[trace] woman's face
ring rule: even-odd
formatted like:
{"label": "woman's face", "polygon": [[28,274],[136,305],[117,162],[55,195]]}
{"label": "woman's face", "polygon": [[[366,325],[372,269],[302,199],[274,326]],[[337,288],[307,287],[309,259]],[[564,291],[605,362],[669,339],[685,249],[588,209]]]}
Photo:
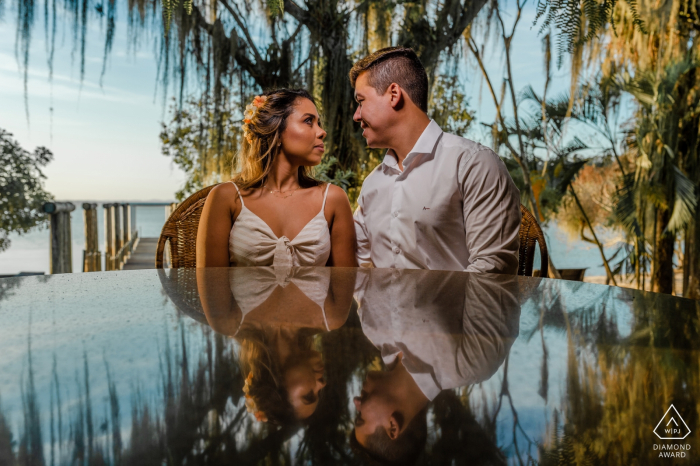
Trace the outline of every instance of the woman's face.
{"label": "woman's face", "polygon": [[311,101],[305,98],[300,97],[295,100],[293,113],[286,119],[286,127],[281,136],[281,150],[291,164],[301,166],[314,166],[320,164],[324,151],[324,139],[327,133],[320,127],[320,121],[316,107]]}
{"label": "woman's face", "polygon": [[319,396],[320,391],[325,387],[326,383],[324,376],[324,366],[321,354],[316,351],[309,350],[294,361],[284,372],[284,384],[289,397],[289,401],[293,407],[297,419],[305,419],[311,416],[314,412],[318,404]]}

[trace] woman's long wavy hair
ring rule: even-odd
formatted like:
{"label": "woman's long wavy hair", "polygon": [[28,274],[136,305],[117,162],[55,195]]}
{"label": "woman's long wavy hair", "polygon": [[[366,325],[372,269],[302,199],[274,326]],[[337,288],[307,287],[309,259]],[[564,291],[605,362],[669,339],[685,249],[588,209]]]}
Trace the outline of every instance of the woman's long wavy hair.
{"label": "woman's long wavy hair", "polygon": [[[288,397],[288,393],[284,385],[284,375],[286,367],[281,366],[279,355],[275,347],[264,330],[255,328],[243,328],[238,333],[236,337],[240,345],[238,361],[243,375],[253,374],[249,394],[254,400],[256,405],[266,416],[271,425],[292,425],[300,422],[295,418],[294,409]],[[307,328],[303,328],[298,331],[290,360],[295,361],[298,356],[312,349],[313,345],[313,336],[318,330]]]}
{"label": "woman's long wavy hair", "polygon": [[[259,107],[256,114],[248,125],[248,130],[251,135],[251,143],[244,136],[241,149],[237,156],[237,171],[232,179],[241,189],[257,188],[263,186],[267,180],[273,163],[280,151],[281,134],[285,130],[288,116],[293,113],[295,102],[300,98],[305,98],[316,104],[314,99],[305,89],[286,89],[282,88],[264,93],[267,98],[263,105]],[[316,186],[321,183],[313,177],[313,167],[300,166],[298,173],[299,183],[302,188]]]}

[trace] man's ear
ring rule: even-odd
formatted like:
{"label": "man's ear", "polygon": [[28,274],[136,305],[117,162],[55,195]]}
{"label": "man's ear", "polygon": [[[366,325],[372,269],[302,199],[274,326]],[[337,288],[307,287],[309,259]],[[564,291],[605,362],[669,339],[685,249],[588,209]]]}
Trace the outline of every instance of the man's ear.
{"label": "man's ear", "polygon": [[388,92],[390,97],[390,105],[396,110],[401,110],[405,104],[402,90],[400,86],[395,83],[391,83],[386,92]]}
{"label": "man's ear", "polygon": [[404,420],[404,416],[400,412],[396,411],[391,414],[389,421],[389,427],[387,431],[388,436],[392,440],[396,440],[400,434],[403,428]]}

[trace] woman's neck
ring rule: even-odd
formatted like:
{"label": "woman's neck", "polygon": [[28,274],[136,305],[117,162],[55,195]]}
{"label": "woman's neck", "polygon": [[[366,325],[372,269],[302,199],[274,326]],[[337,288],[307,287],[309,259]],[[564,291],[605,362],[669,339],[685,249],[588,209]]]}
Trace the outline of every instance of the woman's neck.
{"label": "woman's neck", "polygon": [[282,153],[279,153],[275,160],[265,183],[265,186],[269,189],[275,191],[286,191],[300,187],[298,174],[299,170],[299,167],[291,164]]}
{"label": "woman's neck", "polygon": [[266,337],[269,347],[274,349],[280,362],[286,361],[292,353],[292,346],[295,342],[298,329],[293,329],[284,328],[281,326],[269,326],[261,325],[260,328],[266,335]]}

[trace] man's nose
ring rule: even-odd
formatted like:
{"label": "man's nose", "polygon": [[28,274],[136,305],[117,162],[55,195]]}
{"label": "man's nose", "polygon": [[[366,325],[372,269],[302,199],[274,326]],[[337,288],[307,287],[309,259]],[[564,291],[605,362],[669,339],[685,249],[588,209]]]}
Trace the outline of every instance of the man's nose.
{"label": "man's nose", "polygon": [[361,120],[361,106],[358,105],[358,106],[354,114],[353,119],[356,122],[360,122]]}
{"label": "man's nose", "polygon": [[357,410],[360,410],[361,406],[361,401],[360,397],[354,397],[353,400],[353,402]]}
{"label": "man's nose", "polygon": [[319,379],[318,380],[319,390],[325,387],[327,383],[325,379],[326,378],[321,378]]}

